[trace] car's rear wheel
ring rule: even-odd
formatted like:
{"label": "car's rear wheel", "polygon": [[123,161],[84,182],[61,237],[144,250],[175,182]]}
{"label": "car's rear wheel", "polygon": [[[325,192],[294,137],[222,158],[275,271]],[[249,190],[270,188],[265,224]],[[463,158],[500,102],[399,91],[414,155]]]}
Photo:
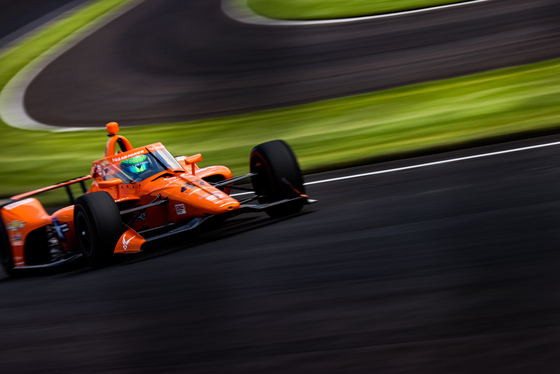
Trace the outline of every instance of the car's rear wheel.
{"label": "car's rear wheel", "polygon": [[5,272],[10,276],[14,276],[14,265],[11,248],[9,237],[6,229],[0,217],[0,262]]}
{"label": "car's rear wheel", "polygon": [[80,248],[85,259],[92,267],[97,268],[103,267],[110,264],[113,256],[114,249],[124,230],[124,226],[117,206],[111,195],[104,191],[100,191],[83,195],[76,199],[74,210],[74,224]]}
{"label": "car's rear wheel", "polygon": [[[289,145],[283,141],[279,140],[274,140],[259,145],[253,148],[250,158],[250,172],[257,174],[251,177],[253,187],[260,203],[270,203],[281,200],[295,198],[305,193],[302,174],[296,157]],[[299,200],[269,208],[265,212],[272,217],[278,217],[283,216],[297,212],[302,209],[304,204],[303,200]]]}

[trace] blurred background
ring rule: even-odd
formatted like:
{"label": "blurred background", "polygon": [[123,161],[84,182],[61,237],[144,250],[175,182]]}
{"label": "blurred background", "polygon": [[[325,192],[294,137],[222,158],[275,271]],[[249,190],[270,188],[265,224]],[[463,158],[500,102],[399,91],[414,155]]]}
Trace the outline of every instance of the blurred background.
{"label": "blurred background", "polygon": [[[107,123],[115,120],[135,147],[161,141],[175,156],[203,153],[203,166],[226,164],[237,174],[248,172],[248,156],[255,144],[282,138],[294,148],[309,183],[309,194],[321,202],[289,220],[274,220],[258,216],[238,219],[218,231],[182,239],[105,270],[93,271],[81,267],[16,279],[0,278],[0,356],[8,372],[334,372],[528,372],[554,372],[558,364],[558,187],[557,152],[560,92],[560,4],[554,0],[495,0],[464,2],[448,0],[365,1],[265,0],[43,0],[0,0],[0,155],[0,198],[88,174],[93,160],[103,157]],[[60,203],[59,196],[45,196],[47,203]],[[361,178],[328,180],[368,174]]]}

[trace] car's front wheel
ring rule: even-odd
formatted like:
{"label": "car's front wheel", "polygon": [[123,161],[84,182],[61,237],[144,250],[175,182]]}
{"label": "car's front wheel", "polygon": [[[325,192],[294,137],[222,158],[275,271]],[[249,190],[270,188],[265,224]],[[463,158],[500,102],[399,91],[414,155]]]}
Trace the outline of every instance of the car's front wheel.
{"label": "car's front wheel", "polygon": [[[260,203],[270,203],[281,200],[295,198],[305,193],[303,178],[296,156],[288,144],[281,140],[274,140],[259,145],[253,148],[250,158],[250,172],[257,174],[251,177],[253,188],[258,197]],[[269,208],[265,212],[272,217],[279,217],[297,212],[302,209],[304,204],[303,200],[299,200]]]}
{"label": "car's front wheel", "polygon": [[100,191],[83,195],[76,199],[74,210],[74,224],[79,245],[83,255],[88,263],[94,268],[98,268],[106,266],[110,264],[115,247],[124,230],[124,226],[117,206],[111,195],[104,191]]}

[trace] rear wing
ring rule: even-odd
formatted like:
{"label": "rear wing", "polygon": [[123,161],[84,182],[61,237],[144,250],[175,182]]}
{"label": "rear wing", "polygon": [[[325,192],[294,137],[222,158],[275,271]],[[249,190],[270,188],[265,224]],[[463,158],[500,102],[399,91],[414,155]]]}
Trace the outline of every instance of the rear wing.
{"label": "rear wing", "polygon": [[64,187],[68,195],[71,205],[73,205],[75,201],[74,195],[70,188],[71,185],[74,184],[79,183],[84,194],[88,191],[84,182],[88,180],[93,178],[89,175],[85,176],[58,183],[50,186],[39,189],[14,196],[11,197],[12,200],[18,200],[23,199],[45,192]]}

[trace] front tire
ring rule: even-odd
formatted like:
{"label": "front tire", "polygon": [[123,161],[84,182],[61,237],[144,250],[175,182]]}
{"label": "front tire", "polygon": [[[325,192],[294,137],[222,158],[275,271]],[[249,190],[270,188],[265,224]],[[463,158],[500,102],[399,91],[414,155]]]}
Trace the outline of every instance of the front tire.
{"label": "front tire", "polygon": [[76,199],[74,210],[74,225],[80,248],[85,259],[94,268],[100,268],[110,264],[115,247],[123,232],[124,228],[118,208],[111,195],[104,191],[100,191],[83,195]]}
{"label": "front tire", "polygon": [[[289,145],[281,140],[274,140],[259,145],[253,148],[250,158],[250,171],[257,174],[251,177],[253,188],[258,196],[258,200],[261,204],[270,203],[281,200],[295,198],[305,193],[305,188],[303,182],[303,177],[296,157]],[[272,217],[279,217],[295,213],[301,210],[304,204],[304,201],[294,201],[289,203],[269,208],[265,212]]]}

